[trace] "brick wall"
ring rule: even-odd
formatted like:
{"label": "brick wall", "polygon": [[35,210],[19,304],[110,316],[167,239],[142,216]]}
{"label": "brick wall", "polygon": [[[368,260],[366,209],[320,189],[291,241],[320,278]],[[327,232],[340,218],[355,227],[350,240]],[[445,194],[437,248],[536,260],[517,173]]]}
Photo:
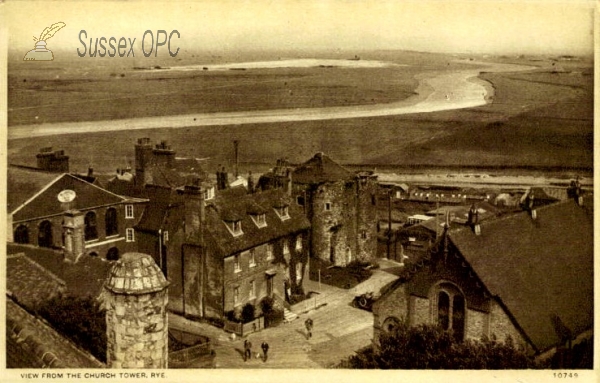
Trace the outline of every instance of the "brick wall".
{"label": "brick wall", "polygon": [[403,322],[407,318],[408,312],[408,297],[404,284],[389,293],[375,303],[373,308],[374,320],[374,339],[378,339],[379,336],[382,330],[382,326],[385,320],[389,317],[394,317]]}
{"label": "brick wall", "polygon": [[484,335],[488,335],[489,314],[483,312],[467,309],[466,316],[466,322],[465,337],[468,339],[481,340]]}
{"label": "brick wall", "polygon": [[529,347],[528,345],[518,330],[517,330],[508,316],[502,308],[496,301],[492,300],[490,305],[489,332],[489,337],[495,336],[498,341],[505,341],[508,336],[511,336],[516,346],[521,346],[525,348]]}
{"label": "brick wall", "polygon": [[431,311],[430,300],[422,297],[410,296],[410,325],[415,326],[421,324],[431,324]]}

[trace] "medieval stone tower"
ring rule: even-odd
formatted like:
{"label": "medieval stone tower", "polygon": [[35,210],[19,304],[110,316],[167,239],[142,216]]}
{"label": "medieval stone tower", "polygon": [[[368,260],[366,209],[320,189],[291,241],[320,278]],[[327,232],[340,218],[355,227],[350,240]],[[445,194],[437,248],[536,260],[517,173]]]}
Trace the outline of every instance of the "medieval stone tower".
{"label": "medieval stone tower", "polygon": [[106,291],[107,355],[107,365],[112,368],[167,368],[168,362],[168,324],[166,307],[168,302],[168,282],[150,255],[139,253],[126,253],[115,263],[105,285]]}

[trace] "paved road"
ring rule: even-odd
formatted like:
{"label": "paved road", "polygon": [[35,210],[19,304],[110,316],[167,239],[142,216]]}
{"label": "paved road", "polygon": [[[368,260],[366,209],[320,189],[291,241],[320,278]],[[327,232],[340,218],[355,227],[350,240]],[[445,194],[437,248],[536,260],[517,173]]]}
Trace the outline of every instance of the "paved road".
{"label": "paved road", "polygon": [[416,76],[420,83],[417,89],[418,94],[403,101],[394,103],[357,106],[317,108],[287,109],[256,111],[205,113],[170,116],[149,117],[104,121],[70,122],[46,124],[10,126],[8,130],[8,139],[12,139],[67,134],[163,128],[178,128],[200,126],[211,126],[322,120],[372,117],[431,112],[474,107],[488,103],[493,90],[490,84],[477,78],[481,70],[489,72],[500,72],[530,70],[534,67],[506,64],[466,62],[482,66],[478,69],[461,70]]}
{"label": "paved road", "polygon": [[[373,332],[373,313],[352,307],[350,304],[354,296],[368,291],[376,291],[398,277],[385,269],[398,271],[398,264],[390,261],[382,261],[382,269],[376,270],[371,278],[352,289],[345,290],[321,284],[321,293],[317,299],[317,306],[327,301],[327,305],[314,310],[314,302],[308,302],[308,312],[304,313],[304,305],[297,306],[295,311],[301,312],[297,320],[252,334],[247,337],[252,343],[254,353],[260,351],[260,344],[265,340],[270,346],[268,362],[255,358],[246,362],[243,361],[243,339],[231,340],[229,334],[212,326],[189,321],[174,315],[169,315],[169,326],[210,336],[213,340],[216,356],[215,361],[217,368],[323,368],[334,366],[342,359],[352,355],[354,351],[371,344]],[[309,316],[314,322],[313,338],[307,340],[304,322]],[[308,292],[319,290],[317,282],[308,281],[305,286]]]}

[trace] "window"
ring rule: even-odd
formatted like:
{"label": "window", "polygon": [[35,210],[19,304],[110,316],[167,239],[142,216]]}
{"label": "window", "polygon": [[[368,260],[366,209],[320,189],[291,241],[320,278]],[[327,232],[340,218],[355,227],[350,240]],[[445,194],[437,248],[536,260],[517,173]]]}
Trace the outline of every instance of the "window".
{"label": "window", "polygon": [[133,228],[127,228],[126,231],[126,242],[134,242],[135,240],[135,232]]}
{"label": "window", "polygon": [[282,221],[290,218],[289,213],[288,206],[282,206],[284,207],[276,208],[275,210],[279,217]]}
{"label": "window", "polygon": [[168,231],[164,231],[163,234],[163,242],[166,243],[169,241],[169,233]]}
{"label": "window", "polygon": [[361,238],[363,239],[367,239],[367,232],[366,230],[362,230],[361,233]]}
{"label": "window", "polygon": [[249,267],[255,267],[256,265],[255,249],[251,249],[250,251],[249,249]]}
{"label": "window", "polygon": [[274,259],[273,250],[273,245],[271,244],[267,244],[266,246],[267,260],[271,260]]}
{"label": "window", "polygon": [[300,284],[302,279],[302,265],[299,263],[297,263],[296,266],[296,283]]}
{"label": "window", "polygon": [[215,191],[214,187],[210,187],[212,188],[207,188],[204,192],[204,199],[206,200],[210,200],[214,198],[215,196]]}
{"label": "window", "polygon": [[255,215],[251,215],[252,219],[256,225],[257,227],[262,228],[267,226],[266,219],[266,214],[257,214]]}
{"label": "window", "polygon": [[325,202],[324,206],[324,210],[326,211],[330,211],[331,209],[331,203],[329,202]]}
{"label": "window", "polygon": [[287,254],[286,255],[290,253],[290,251],[288,241],[284,240],[283,241],[283,254]]}
{"label": "window", "polygon": [[255,282],[253,279],[249,284],[249,298],[252,299],[256,297]]}
{"label": "window", "polygon": [[382,328],[384,332],[388,333],[392,333],[396,332],[399,328],[401,324],[400,320],[398,318],[394,317],[387,317],[383,323]]}
{"label": "window", "polygon": [[112,208],[108,208],[106,212],[105,217],[106,232],[106,236],[110,236],[119,234],[118,233],[118,228],[117,213],[116,209]]}
{"label": "window", "polygon": [[230,232],[234,237],[239,237],[237,236],[243,235],[242,226],[242,222],[243,221],[239,220],[238,221],[226,222],[224,222],[226,226]]}
{"label": "window", "polygon": [[96,214],[93,212],[89,212],[85,215],[84,219],[85,227],[85,241],[88,241],[93,240],[98,238],[97,227]]}
{"label": "window", "polygon": [[296,251],[302,251],[302,236],[300,235],[298,235],[296,239],[296,243],[295,247]]}
{"label": "window", "polygon": [[240,272],[241,270],[240,258],[239,254],[235,254],[237,255],[234,255],[234,272]]}
{"label": "window", "polygon": [[133,219],[134,217],[134,209],[133,205],[125,205],[125,218],[128,219]]}
{"label": "window", "polygon": [[439,286],[437,294],[437,323],[445,330],[451,330],[454,336],[457,341],[462,341],[464,337],[465,313],[465,301],[463,296],[457,288],[449,284],[444,284]]}
{"label": "window", "polygon": [[53,243],[52,229],[52,225],[50,221],[46,220],[41,222],[39,226],[38,239],[38,246],[43,247],[52,247]]}
{"label": "window", "polygon": [[240,305],[238,304],[240,303],[239,296],[239,287],[234,287],[233,290],[233,296],[234,306]]}
{"label": "window", "polygon": [[107,253],[106,258],[109,261],[115,261],[119,259],[119,250],[115,247],[113,247],[109,249]]}
{"label": "window", "polygon": [[16,229],[14,233],[14,237],[13,239],[15,243],[19,243],[24,244],[29,243],[29,237],[28,228],[24,225],[19,225]]}
{"label": "window", "polygon": [[305,201],[304,196],[298,196],[296,200],[298,205],[303,206],[305,205]]}

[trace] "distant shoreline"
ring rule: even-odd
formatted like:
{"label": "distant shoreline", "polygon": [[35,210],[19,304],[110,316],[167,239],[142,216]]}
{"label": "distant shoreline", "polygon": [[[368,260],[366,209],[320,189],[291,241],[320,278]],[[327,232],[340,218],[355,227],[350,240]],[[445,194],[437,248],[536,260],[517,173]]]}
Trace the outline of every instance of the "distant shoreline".
{"label": "distant shoreline", "polygon": [[[487,81],[477,78],[484,69],[474,69],[449,72],[440,72],[415,77],[420,81],[416,90],[417,94],[399,102],[382,104],[317,108],[285,109],[231,112],[199,113],[170,116],[144,117],[118,120],[68,122],[28,125],[19,125],[8,128],[8,140],[35,137],[68,134],[166,128],[188,128],[198,126],[214,126],[303,121],[308,121],[389,116],[406,114],[423,113],[474,107],[484,105],[490,101],[493,88]],[[466,62],[476,65],[485,65],[485,71],[490,72],[522,71],[533,69],[534,67],[519,65],[473,62]],[[348,60],[350,62],[361,62]]]}

